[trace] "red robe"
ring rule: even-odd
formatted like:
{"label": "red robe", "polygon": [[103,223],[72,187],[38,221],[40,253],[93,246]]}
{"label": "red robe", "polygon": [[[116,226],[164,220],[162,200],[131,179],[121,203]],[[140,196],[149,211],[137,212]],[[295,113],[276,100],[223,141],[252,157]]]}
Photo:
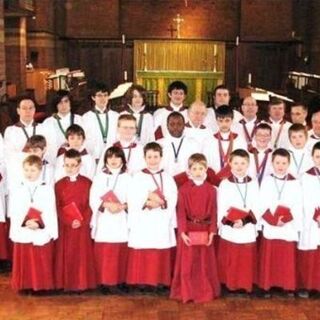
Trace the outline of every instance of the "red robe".
{"label": "red robe", "polygon": [[0,222],[0,260],[9,260],[11,255],[10,256],[9,249],[8,228],[8,226],[6,222]]}
{"label": "red robe", "polygon": [[[178,217],[178,238],[177,255],[174,276],[171,287],[171,292],[170,297],[176,299],[186,302],[191,300],[197,302],[204,302],[209,301],[215,298],[219,295],[220,291],[214,245],[207,246],[205,245],[187,246],[183,241],[181,237],[181,232],[200,231],[217,232],[216,192],[216,189],[206,181],[200,186],[195,185],[193,181],[189,179],[179,190],[177,211]],[[199,219],[196,223],[194,219]]]}
{"label": "red robe", "polygon": [[[56,242],[55,265],[55,274],[56,288],[74,291],[96,288],[93,247],[93,243],[90,236],[90,223],[92,212],[89,206],[89,194],[91,186],[91,180],[83,176],[79,175],[75,181],[70,181],[70,177],[65,177],[57,182],[55,187],[59,225],[59,237]],[[63,220],[63,213],[62,208],[74,201],[83,217],[80,228],[74,229]]]}

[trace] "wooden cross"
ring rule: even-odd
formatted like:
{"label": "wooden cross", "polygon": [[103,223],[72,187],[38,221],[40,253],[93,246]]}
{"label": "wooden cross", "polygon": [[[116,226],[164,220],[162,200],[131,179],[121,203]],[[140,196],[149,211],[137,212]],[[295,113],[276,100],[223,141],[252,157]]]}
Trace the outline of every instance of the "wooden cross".
{"label": "wooden cross", "polygon": [[169,31],[170,31],[171,38],[173,38],[175,30],[176,31],[178,30],[171,25],[173,24],[170,24],[170,28],[166,29]]}
{"label": "wooden cross", "polygon": [[181,18],[180,14],[177,14],[176,18],[173,19],[173,21],[177,24],[176,28],[177,32],[177,37],[179,40],[180,36],[180,32],[181,24],[184,20],[185,19]]}

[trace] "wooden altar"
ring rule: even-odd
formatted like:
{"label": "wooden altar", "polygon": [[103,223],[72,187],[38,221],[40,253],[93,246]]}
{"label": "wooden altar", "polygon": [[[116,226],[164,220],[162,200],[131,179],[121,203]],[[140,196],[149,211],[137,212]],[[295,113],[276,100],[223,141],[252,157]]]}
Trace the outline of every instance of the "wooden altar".
{"label": "wooden altar", "polygon": [[224,82],[225,56],[225,44],[220,42],[191,40],[168,40],[164,41],[156,40],[150,40],[146,41],[140,40],[134,42],[134,61],[135,81],[143,86],[148,90],[159,90],[159,105],[163,105],[167,104],[167,88],[170,83],[176,80],[182,80],[188,87],[188,95],[186,103],[190,104],[196,99],[200,99],[207,103],[207,92],[212,91],[214,87]]}

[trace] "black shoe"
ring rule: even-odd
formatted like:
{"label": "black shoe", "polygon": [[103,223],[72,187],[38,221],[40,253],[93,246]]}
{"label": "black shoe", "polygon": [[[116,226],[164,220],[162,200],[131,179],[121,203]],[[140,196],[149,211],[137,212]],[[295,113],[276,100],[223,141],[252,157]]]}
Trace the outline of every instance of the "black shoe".
{"label": "black shoe", "polygon": [[160,296],[168,296],[170,291],[168,286],[162,285],[158,285],[156,288],[156,294]]}
{"label": "black shoe", "polygon": [[109,287],[104,285],[101,285],[100,288],[101,293],[104,295],[109,295],[111,294],[110,291]]}
{"label": "black shoe", "polygon": [[271,298],[271,293],[268,291],[261,289],[257,288],[259,289],[257,289],[250,295],[254,298],[260,298],[267,299]]}
{"label": "black shoe", "polygon": [[118,285],[117,285],[119,292],[120,295],[126,295],[130,293],[130,290],[128,285],[126,284],[120,284]]}

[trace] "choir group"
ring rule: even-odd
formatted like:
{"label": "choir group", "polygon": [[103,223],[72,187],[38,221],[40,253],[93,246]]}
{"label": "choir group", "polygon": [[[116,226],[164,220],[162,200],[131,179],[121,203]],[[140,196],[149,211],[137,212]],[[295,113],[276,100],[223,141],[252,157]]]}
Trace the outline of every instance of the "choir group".
{"label": "choir group", "polygon": [[242,101],[241,113],[229,107],[230,97],[229,89],[220,84],[214,91],[214,108],[207,108],[202,101],[196,101],[187,108],[184,104],[188,89],[182,81],[175,81],[168,86],[169,105],[151,114],[146,106],[146,90],[138,85],[132,85],[125,95],[123,104],[117,113],[108,107],[109,91],[103,84],[98,84],[90,94],[94,107],[82,116],[72,113],[69,92],[58,91],[53,101],[54,113],[42,123],[34,122],[35,105],[31,98],[23,97],[17,107],[20,122],[6,128],[4,138],[0,137],[0,260],[12,260],[11,288],[19,292],[41,292],[51,290],[77,292],[99,287],[104,294],[113,293],[166,294],[170,289],[170,297],[182,301],[206,302],[225,294],[254,293],[266,297],[278,290],[290,296],[297,292],[301,298],[320,290],[320,111],[312,115],[312,127],[308,128],[305,122],[308,111],[301,103],[291,107],[291,123],[285,119],[286,103],[277,99],[271,100],[268,107],[268,119],[257,119],[258,105],[254,98],[248,96]]}

